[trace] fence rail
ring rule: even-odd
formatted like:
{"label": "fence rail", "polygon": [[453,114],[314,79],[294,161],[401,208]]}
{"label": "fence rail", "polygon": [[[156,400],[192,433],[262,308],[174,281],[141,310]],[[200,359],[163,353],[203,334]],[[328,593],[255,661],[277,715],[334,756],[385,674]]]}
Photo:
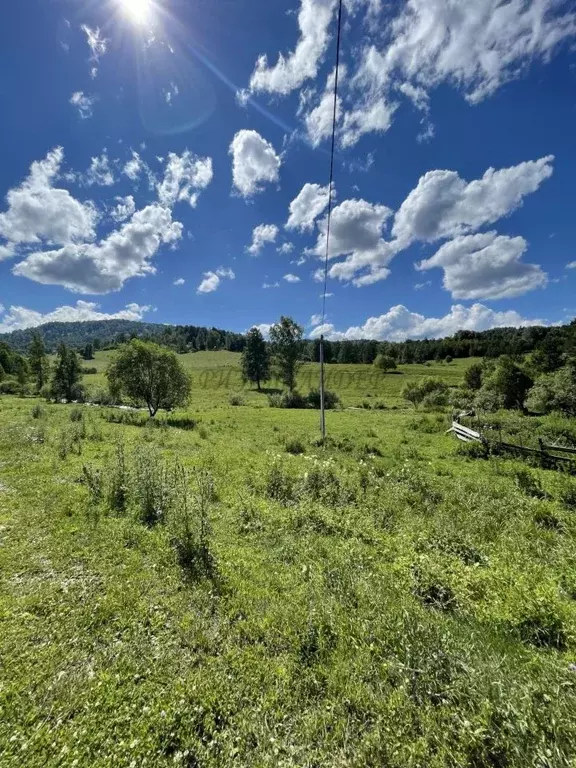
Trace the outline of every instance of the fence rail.
{"label": "fence rail", "polygon": [[[523,457],[537,459],[542,467],[548,469],[561,469],[576,475],[576,458],[576,448],[545,444],[541,438],[538,439],[539,448],[537,449],[506,442],[500,438],[497,444],[499,450]],[[447,430],[446,434],[452,433],[460,440],[468,443],[473,442],[488,443],[487,438],[481,433],[463,425],[455,418],[452,422],[451,427]],[[571,454],[568,456],[556,456],[553,452]],[[461,414],[459,418],[465,415]]]}

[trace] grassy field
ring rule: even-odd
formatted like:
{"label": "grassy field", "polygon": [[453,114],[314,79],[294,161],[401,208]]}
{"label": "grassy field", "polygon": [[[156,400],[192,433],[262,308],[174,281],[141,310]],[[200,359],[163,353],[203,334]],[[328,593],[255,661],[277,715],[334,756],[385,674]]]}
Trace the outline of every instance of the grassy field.
{"label": "grassy field", "polygon": [[[478,360],[471,358],[454,361],[450,364],[440,363],[398,366],[397,371],[384,374],[367,365],[347,365],[335,364],[326,366],[326,387],[338,392],[346,406],[360,406],[363,401],[371,397],[381,398],[386,405],[406,405],[401,396],[402,389],[409,382],[422,377],[440,377],[451,385],[461,384],[465,369]],[[250,405],[268,406],[266,392],[281,387],[277,381],[267,382],[261,394],[242,382],[239,353],[219,351],[191,353],[178,356],[180,360],[191,373],[193,380],[192,404],[204,408],[215,407],[228,404],[229,394],[241,392]],[[84,380],[89,389],[94,386],[105,386],[105,370],[114,351],[97,352],[94,360],[85,362],[84,366],[97,368],[98,374],[84,376]],[[298,387],[305,395],[310,389],[319,387],[319,364],[304,364],[299,375]]]}
{"label": "grassy field", "polygon": [[[171,426],[130,425],[112,422],[121,412],[87,406],[39,405],[34,400],[5,397],[0,402],[0,762],[1,768],[273,767],[324,768],[556,767],[576,765],[576,480],[506,459],[474,460],[446,432],[450,414],[415,412],[400,401],[401,386],[415,376],[438,375],[458,384],[466,364],[404,367],[400,373],[374,377],[370,368],[334,365],[329,375],[344,373],[337,388],[347,409],[328,413],[329,447],[318,448],[318,412],[268,409],[265,395],[245,391],[245,406],[228,406],[228,395],[241,389],[236,356],[223,352],[183,356],[195,375],[191,409],[174,415]],[[531,420],[516,416],[510,429],[570,435],[575,424],[557,419]],[[384,403],[388,409],[356,409],[363,401]],[[107,353],[99,353],[96,364],[102,371]]]}

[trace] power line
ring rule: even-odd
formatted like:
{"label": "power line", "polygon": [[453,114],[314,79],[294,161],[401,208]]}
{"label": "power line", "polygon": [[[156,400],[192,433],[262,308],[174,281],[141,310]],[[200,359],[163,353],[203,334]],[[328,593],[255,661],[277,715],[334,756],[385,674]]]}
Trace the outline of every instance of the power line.
{"label": "power line", "polygon": [[[322,306],[322,315],[321,326],[324,326],[325,318],[329,249],[333,195],[333,185],[334,163],[338,97],[338,83],[341,36],[343,0],[339,0],[338,11],[336,53],[336,59],[334,79],[333,113],[329,179],[328,194],[328,206],[326,236],[326,247],[324,271],[324,284]],[[324,445],[326,436],[324,382],[324,341],[323,333],[320,337],[319,355],[320,359],[320,376],[321,436]]]}
{"label": "power line", "polygon": [[325,256],[324,279],[323,301],[322,308],[322,325],[324,324],[327,286],[330,232],[333,197],[333,184],[334,164],[337,112],[338,84],[342,18],[342,13],[343,1],[339,0],[337,30],[336,59],[334,83],[333,112],[329,179],[328,200],[327,228],[326,233],[326,251]]}

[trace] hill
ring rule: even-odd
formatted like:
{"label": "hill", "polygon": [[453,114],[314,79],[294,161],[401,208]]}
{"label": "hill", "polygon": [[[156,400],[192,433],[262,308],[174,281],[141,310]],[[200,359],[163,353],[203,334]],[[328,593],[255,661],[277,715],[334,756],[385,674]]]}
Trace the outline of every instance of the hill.
{"label": "hill", "polygon": [[13,331],[9,333],[0,334],[0,341],[4,341],[18,351],[27,351],[34,333],[38,332],[42,335],[45,344],[49,351],[54,351],[61,341],[70,346],[79,347],[98,340],[101,347],[107,347],[115,345],[121,336],[159,336],[167,326],[152,323],[117,319],[109,320],[74,322],[52,322],[39,327]]}

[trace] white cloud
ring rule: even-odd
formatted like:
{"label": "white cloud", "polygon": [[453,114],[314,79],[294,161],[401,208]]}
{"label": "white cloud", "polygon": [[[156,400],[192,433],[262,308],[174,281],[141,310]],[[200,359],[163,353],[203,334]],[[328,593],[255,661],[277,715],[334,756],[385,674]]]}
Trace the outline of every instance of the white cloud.
{"label": "white cloud", "polygon": [[10,244],[0,245],[0,261],[9,259],[14,257],[15,253],[15,249],[13,243],[8,243]]}
{"label": "white cloud", "polygon": [[88,45],[91,51],[91,59],[96,62],[98,62],[99,58],[106,53],[107,50],[108,40],[101,36],[99,28],[93,30],[86,25],[82,25],[81,28],[86,35]]}
{"label": "white cloud", "polygon": [[113,319],[142,320],[145,314],[151,310],[151,306],[142,306],[133,303],[127,305],[125,309],[112,314],[99,311],[99,305],[91,302],[79,301],[74,306],[61,306],[50,312],[44,314],[21,306],[11,306],[2,317],[0,323],[0,333],[7,333],[12,331],[35,327],[52,322],[70,322],[108,320]]}
{"label": "white cloud", "polygon": [[310,334],[310,338],[317,338],[322,335],[331,340],[353,339],[366,339],[402,341],[408,338],[440,338],[452,335],[459,330],[482,331],[497,327],[520,327],[545,324],[543,320],[523,318],[517,311],[495,311],[477,302],[468,308],[462,305],[453,305],[448,314],[439,318],[429,317],[409,311],[404,305],[397,305],[390,308],[388,312],[377,317],[368,318],[362,326],[352,327],[342,332],[335,330],[334,324],[325,324],[314,328]]}
{"label": "white cloud", "polygon": [[273,146],[268,142],[256,131],[243,129],[236,133],[228,150],[232,157],[232,170],[234,186],[242,196],[249,197],[263,190],[263,183],[273,183],[279,181],[279,171],[281,163],[281,159],[276,153]]}
{"label": "white cloud", "polygon": [[440,267],[444,270],[444,286],[456,299],[498,299],[515,297],[535,289],[547,285],[547,276],[538,265],[522,263],[521,258],[527,248],[527,242],[521,237],[498,236],[496,232],[489,232],[480,234],[458,237],[442,246],[433,256],[416,266],[420,271]]}
{"label": "white cloud", "polygon": [[566,268],[572,269],[576,269],[576,261],[572,261],[566,265]]}
{"label": "white cloud", "polygon": [[[359,286],[385,279],[389,273],[386,266],[395,253],[394,247],[383,239],[382,230],[391,213],[390,209],[383,205],[372,204],[364,200],[349,199],[344,201],[333,209],[332,213],[329,258],[333,259],[342,256],[346,256],[345,260],[332,265],[329,270],[328,276],[342,280],[351,280]],[[318,225],[320,232],[314,252],[319,258],[325,258],[327,218],[323,218]],[[357,277],[357,273],[367,269],[367,274]]]}
{"label": "white cloud", "polygon": [[83,91],[77,91],[72,94],[69,101],[70,104],[77,108],[79,115],[81,119],[87,119],[91,117],[93,113],[93,107],[96,100],[96,96],[85,95]]}
{"label": "white cloud", "polygon": [[319,314],[315,314],[311,316],[310,323],[311,326],[319,326],[322,321],[322,316]]}
{"label": "white cloud", "polygon": [[82,203],[72,197],[68,190],[57,188],[53,185],[58,176],[64,156],[63,149],[59,147],[48,153],[45,160],[33,162],[28,177],[20,186],[9,190],[6,197],[8,208],[6,212],[0,214],[0,235],[13,243],[38,243],[42,241],[52,244],[64,244],[80,240],[89,240],[95,237],[94,227],[99,217],[94,204],[90,202]]}
{"label": "white cloud", "polygon": [[124,165],[123,172],[130,180],[135,181],[138,179],[145,165],[141,159],[140,155],[134,151],[132,153],[132,158]]}
{"label": "white cloud", "polygon": [[257,328],[265,339],[268,339],[270,330],[273,324],[271,322],[270,324],[266,323],[261,323],[263,324],[259,324],[251,326],[253,328]]}
{"label": "white cloud", "polygon": [[173,285],[176,286],[181,286],[185,284],[185,280],[183,278],[179,278],[175,280],[174,279]]}
{"label": "white cloud", "polygon": [[267,57],[263,55],[259,57],[250,81],[250,90],[286,95],[302,85],[305,80],[315,78],[329,41],[329,27],[336,4],[336,0],[302,0],[298,18],[300,37],[294,50],[286,57],[280,52],[276,65],[269,67]]}
{"label": "white cloud", "polygon": [[288,255],[289,254],[293,251],[294,247],[293,243],[289,242],[284,242],[281,246],[277,248],[277,252],[284,255]]}
{"label": "white cloud", "polygon": [[275,281],[277,282],[271,283],[264,282],[262,286],[263,289],[268,289],[277,288],[281,287],[278,281]]}
{"label": "white cloud", "polygon": [[182,225],[172,220],[171,211],[156,204],[152,204],[134,214],[131,220],[99,243],[79,244],[70,243],[58,250],[32,253],[14,267],[13,274],[23,276],[43,284],[61,285],[74,292],[101,294],[119,290],[127,279],[155,273],[155,268],[150,262],[162,245],[176,242],[182,235]]}
{"label": "white cloud", "polygon": [[161,204],[172,207],[178,201],[188,202],[191,207],[195,207],[198,199],[198,191],[206,188],[212,182],[213,176],[212,158],[208,157],[204,158],[198,157],[186,149],[181,156],[170,152],[167,159],[162,182],[158,186],[158,198]]}
{"label": "white cloud", "polygon": [[431,281],[426,281],[424,282],[415,284],[414,286],[414,290],[421,290],[425,288],[430,286],[432,283]]}
{"label": "white cloud", "polygon": [[295,229],[303,232],[308,231],[312,231],[315,221],[324,211],[328,204],[328,185],[324,186],[313,183],[306,183],[297,196],[290,204],[289,209],[289,218],[285,225],[287,229]]}
{"label": "white cloud", "polygon": [[[326,86],[316,106],[306,113],[305,108],[306,101],[309,99],[309,95],[301,100],[300,113],[304,113],[304,120],[308,138],[313,147],[319,146],[323,140],[331,136],[334,118],[334,102],[335,68],[327,79]],[[342,99],[338,94],[336,102],[336,125],[340,123],[342,112]],[[346,66],[341,65],[339,69],[339,83],[346,78]]]}
{"label": "white cloud", "polygon": [[114,184],[115,180],[113,172],[110,166],[109,159],[105,149],[100,157],[92,157],[90,167],[86,175],[86,184],[89,186],[95,185],[104,186],[110,186]]}
{"label": "white cloud", "polygon": [[135,212],[136,208],[134,198],[130,195],[125,197],[115,197],[117,204],[110,214],[110,217],[115,221],[119,223],[129,219]]}
{"label": "white cloud", "polygon": [[279,231],[277,226],[273,224],[262,224],[255,227],[252,234],[252,243],[246,249],[252,256],[258,256],[265,244],[275,242]]}
{"label": "white cloud", "polygon": [[[518,77],[536,60],[548,61],[559,43],[576,34],[576,16],[573,12],[561,13],[565,3],[554,0],[467,0],[465,7],[451,0],[408,0],[398,6],[400,10],[392,21],[386,20],[388,45],[380,50],[371,43],[360,53],[361,63],[350,83],[358,95],[358,101],[345,116],[343,143],[351,146],[364,132],[388,130],[395,107],[393,93],[402,93],[420,109],[426,110],[429,91],[442,84],[450,84],[463,91],[467,100],[474,104],[489,96],[505,83]],[[429,129],[421,136],[430,137]]]}
{"label": "white cloud", "polygon": [[517,77],[536,59],[548,60],[556,46],[563,40],[576,34],[576,16],[572,13],[560,14],[563,3],[553,0],[468,0],[465,8],[459,8],[450,0],[408,0],[392,25],[390,38],[392,42],[381,58],[380,80],[388,80],[394,75],[407,82],[429,89],[447,81],[465,90],[467,100],[475,104],[495,92],[501,85]]}
{"label": "white cloud", "polygon": [[283,276],[284,280],[290,283],[295,283],[300,282],[300,278],[296,275],[289,273]]}
{"label": "white cloud", "polygon": [[198,294],[215,292],[218,289],[223,279],[235,279],[235,273],[230,269],[220,267],[215,271],[208,271],[204,273],[204,278],[199,285],[197,289]]}
{"label": "white cloud", "polygon": [[551,176],[553,156],[547,156],[535,161],[524,162],[512,167],[496,170],[489,168],[480,179],[467,183],[455,171],[439,170],[430,171],[420,178],[418,184],[409,194],[396,214],[392,233],[400,242],[401,247],[405,247],[415,240],[430,242],[472,232],[486,224],[492,223],[516,209],[522,202],[523,197],[537,190],[542,182]]}
{"label": "white cloud", "polygon": [[171,82],[169,87],[164,90],[165,101],[170,107],[175,97],[179,95],[179,88],[177,84]]}

